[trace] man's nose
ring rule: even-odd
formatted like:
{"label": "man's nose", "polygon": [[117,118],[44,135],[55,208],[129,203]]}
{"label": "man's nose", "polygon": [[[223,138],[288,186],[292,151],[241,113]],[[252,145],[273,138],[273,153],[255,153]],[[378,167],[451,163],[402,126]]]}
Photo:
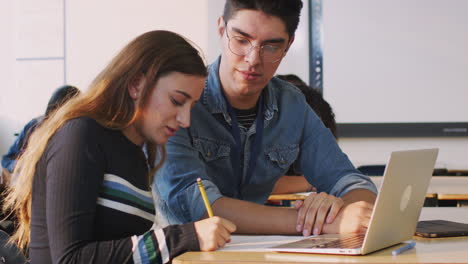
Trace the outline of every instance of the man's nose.
{"label": "man's nose", "polygon": [[259,47],[253,46],[249,53],[244,56],[244,60],[251,65],[255,65],[260,63],[261,61],[261,51],[262,53],[261,47]]}

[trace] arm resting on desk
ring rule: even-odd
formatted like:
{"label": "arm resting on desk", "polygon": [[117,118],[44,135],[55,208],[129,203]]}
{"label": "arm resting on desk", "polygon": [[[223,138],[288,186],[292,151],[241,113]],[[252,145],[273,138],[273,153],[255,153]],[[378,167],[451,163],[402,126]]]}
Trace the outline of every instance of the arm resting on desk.
{"label": "arm resting on desk", "polygon": [[213,210],[215,215],[225,218],[235,223],[237,227],[236,233],[247,234],[283,234],[281,235],[292,234],[297,235],[300,233],[296,231],[296,225],[297,209],[286,207],[272,207],[226,197],[221,197],[212,204]]}
{"label": "arm resting on desk", "polygon": [[[328,219],[322,230],[323,233],[362,233],[366,232],[373,209],[376,196],[373,192],[366,189],[354,189],[345,194],[342,198],[343,202],[337,215],[334,219]],[[303,205],[299,200],[295,208],[298,208],[300,213],[302,209]],[[306,198],[305,203],[307,203],[307,199],[309,199],[312,194]],[[317,230],[313,232],[317,235]],[[309,235],[306,231],[304,235]]]}
{"label": "arm resting on desk", "polygon": [[365,233],[368,227],[372,213],[376,197],[374,193],[366,189],[354,189],[343,196],[342,198],[345,204],[338,215],[332,223],[327,226],[324,226],[324,233]]}
{"label": "arm resting on desk", "polygon": [[[302,233],[296,230],[296,224],[298,212],[295,208],[283,207],[272,207],[226,197],[222,197],[215,201],[213,205],[214,214],[227,219],[235,223],[237,227],[236,233],[247,234],[276,234],[287,235],[285,234],[297,235]],[[353,203],[347,205],[341,209],[333,223],[324,225],[321,233],[345,233],[362,232],[366,229],[372,210],[372,206],[365,202],[360,201]]]}

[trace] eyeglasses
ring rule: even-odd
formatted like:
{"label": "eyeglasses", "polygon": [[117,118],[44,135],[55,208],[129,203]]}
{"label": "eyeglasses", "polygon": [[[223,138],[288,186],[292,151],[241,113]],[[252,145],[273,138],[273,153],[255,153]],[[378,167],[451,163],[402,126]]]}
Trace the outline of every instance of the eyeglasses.
{"label": "eyeglasses", "polygon": [[227,32],[227,23],[225,24],[226,30],[226,35],[229,41],[228,46],[231,52],[236,55],[240,56],[244,56],[250,54],[254,48],[260,48],[260,56],[264,62],[274,63],[280,61],[284,55],[285,51],[282,47],[269,44],[266,44],[258,46],[254,46],[249,39],[239,36],[234,36],[230,37]]}

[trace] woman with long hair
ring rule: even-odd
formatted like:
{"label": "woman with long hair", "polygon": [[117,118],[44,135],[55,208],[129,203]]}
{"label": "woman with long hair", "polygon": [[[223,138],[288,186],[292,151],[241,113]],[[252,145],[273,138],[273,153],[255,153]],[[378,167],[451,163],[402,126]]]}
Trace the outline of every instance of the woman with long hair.
{"label": "woman with long hair", "polygon": [[[165,153],[164,144],[180,127],[188,127],[190,123],[190,110],[199,98],[203,89],[207,71],[199,53],[185,38],[168,31],[151,31],[138,37],[127,45],[96,78],[87,91],[69,101],[39,126],[31,136],[27,148],[18,161],[15,172],[18,176],[16,184],[9,189],[4,208],[16,214],[19,224],[11,239],[22,248],[29,247],[30,263],[166,263],[179,254],[189,250],[215,250],[229,241],[231,232],[235,231],[235,225],[227,220],[215,217],[188,224],[167,226],[161,230],[153,226],[155,211],[150,188],[153,174],[164,160]],[[141,150],[144,144],[146,148],[146,154]]]}

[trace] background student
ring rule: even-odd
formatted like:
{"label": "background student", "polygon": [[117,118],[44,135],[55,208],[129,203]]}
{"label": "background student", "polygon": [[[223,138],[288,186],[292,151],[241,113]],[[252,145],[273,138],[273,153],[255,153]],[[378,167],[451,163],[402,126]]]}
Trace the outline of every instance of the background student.
{"label": "background student", "polygon": [[[10,184],[13,179],[14,183],[15,177],[12,178],[12,173],[16,164],[16,161],[26,148],[29,137],[31,134],[41,123],[45,119],[63,104],[80,93],[79,89],[73,86],[65,85],[56,89],[49,100],[46,109],[45,114],[34,118],[26,124],[14,142],[10,147],[8,151],[2,158],[2,170],[0,190],[1,196],[1,205],[3,205],[4,191],[6,186]],[[5,214],[1,213],[0,228],[9,234],[10,234],[14,231],[15,221],[14,217],[9,216],[8,213]]]}
{"label": "background student", "polygon": [[[168,154],[167,161],[159,171],[155,181],[169,221],[188,222],[203,218],[206,214],[195,182],[197,177],[201,177],[215,214],[233,221],[239,233],[288,234],[310,234],[346,232],[364,232],[369,221],[377,191],[371,180],[357,171],[338,145],[330,130],[326,128],[304,99],[300,92],[289,83],[272,77],[293,42],[302,6],[301,0],[226,0],[223,16],[218,19],[217,33],[221,44],[221,56],[209,66],[208,77],[201,99],[195,106],[192,112],[193,123],[190,129],[181,129],[167,143]],[[318,193],[309,195],[299,209],[263,206],[274,185],[293,163],[317,189]]]}
{"label": "background student", "polygon": [[293,74],[287,74],[281,75],[279,74],[275,76],[280,79],[288,82],[292,84],[298,88],[304,95],[307,103],[311,107],[321,120],[324,124],[332,133],[335,138],[338,140],[337,127],[335,119],[335,115],[332,108],[328,102],[324,98],[322,94],[316,90],[310,87],[301,79],[297,75]]}
{"label": "background student", "polygon": [[[301,90],[305,97],[306,101],[308,104],[320,118],[326,127],[331,131],[335,138],[337,138],[335,116],[331,107],[329,104],[318,91],[310,87],[302,80],[297,76],[293,74],[287,74],[285,75],[276,75],[276,77],[289,82]],[[285,175],[279,178],[274,187],[271,194],[281,194],[316,191],[315,187],[307,181],[307,179],[303,176],[301,172],[296,171],[293,163],[289,168]]]}
{"label": "background student", "polygon": [[14,142],[10,147],[8,151],[2,158],[2,165],[3,169],[2,182],[4,185],[8,185],[17,160],[26,147],[30,135],[41,122],[46,118],[54,111],[69,100],[80,93],[79,89],[73,86],[69,85],[65,85],[60,87],[55,90],[48,102],[46,109],[45,114],[32,119],[26,124]]}
{"label": "background student", "polygon": [[[189,250],[213,250],[223,246],[230,238],[230,233],[235,230],[235,225],[224,219],[215,217],[193,223],[169,226],[162,229],[152,229],[155,213],[150,187],[154,173],[164,160],[164,144],[180,127],[187,128],[190,124],[190,109],[200,96],[206,76],[206,68],[198,52],[182,37],[169,31],[152,31],[139,36],[125,47],[96,78],[90,88],[80,96],[73,99],[50,116],[31,136],[31,142],[17,163],[14,173],[18,173],[17,187],[10,187],[5,208],[14,210],[18,218],[19,226],[12,239],[24,248],[28,245],[32,263],[168,263],[175,256]],[[160,163],[155,165],[157,147],[162,147]],[[144,143],[148,149],[148,159],[141,149]]]}

